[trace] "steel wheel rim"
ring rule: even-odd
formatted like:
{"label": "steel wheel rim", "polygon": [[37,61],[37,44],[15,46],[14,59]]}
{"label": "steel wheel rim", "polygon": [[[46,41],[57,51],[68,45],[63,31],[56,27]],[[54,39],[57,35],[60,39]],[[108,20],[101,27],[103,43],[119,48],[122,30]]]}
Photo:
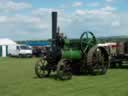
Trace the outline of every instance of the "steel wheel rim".
{"label": "steel wheel rim", "polygon": [[[107,62],[105,61],[105,57],[99,48],[97,48],[95,52],[96,52],[96,62],[93,62],[93,66],[92,64],[93,68],[93,72],[95,73],[99,73],[99,74],[105,70],[107,66],[106,67]],[[98,51],[99,49],[99,53]],[[94,59],[94,58],[93,57],[93,59]]]}
{"label": "steel wheel rim", "polygon": [[37,76],[41,78],[46,76],[48,73],[47,69],[46,71],[47,61],[43,59],[41,59],[36,63],[35,68],[35,72]]}

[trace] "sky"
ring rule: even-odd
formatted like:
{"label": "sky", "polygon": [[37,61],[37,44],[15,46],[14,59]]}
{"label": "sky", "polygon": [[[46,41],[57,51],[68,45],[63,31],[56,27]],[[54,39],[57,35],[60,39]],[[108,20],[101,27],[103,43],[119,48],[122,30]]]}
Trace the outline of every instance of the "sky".
{"label": "sky", "polygon": [[60,31],[64,33],[68,38],[79,38],[82,33],[86,31],[90,31],[94,33],[96,37],[100,37],[105,36],[103,37],[114,36],[128,36],[128,8],[127,3],[128,5],[128,0],[0,0],[0,38],[9,38],[15,40],[36,40],[47,39],[51,38],[51,12],[53,11],[57,11],[58,13],[58,26],[60,27]]}

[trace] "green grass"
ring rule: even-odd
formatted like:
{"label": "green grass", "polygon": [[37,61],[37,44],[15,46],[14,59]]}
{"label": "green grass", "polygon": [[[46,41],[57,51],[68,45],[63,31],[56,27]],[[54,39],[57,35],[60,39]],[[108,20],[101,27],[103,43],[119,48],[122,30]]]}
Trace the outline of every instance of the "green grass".
{"label": "green grass", "polygon": [[64,81],[54,80],[54,78],[48,78],[42,79],[36,78],[36,76],[34,73],[34,65],[37,60],[36,58],[29,59],[9,58],[0,58],[0,96],[128,96],[128,69],[110,69],[106,75],[100,76],[73,76],[72,80]]}

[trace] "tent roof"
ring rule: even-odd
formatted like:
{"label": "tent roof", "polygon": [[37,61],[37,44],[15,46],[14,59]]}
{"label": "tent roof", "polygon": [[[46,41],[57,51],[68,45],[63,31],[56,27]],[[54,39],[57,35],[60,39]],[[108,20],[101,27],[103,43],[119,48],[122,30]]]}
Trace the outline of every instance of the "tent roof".
{"label": "tent roof", "polygon": [[0,39],[0,45],[13,45],[17,43],[12,40],[6,38],[4,39]]}

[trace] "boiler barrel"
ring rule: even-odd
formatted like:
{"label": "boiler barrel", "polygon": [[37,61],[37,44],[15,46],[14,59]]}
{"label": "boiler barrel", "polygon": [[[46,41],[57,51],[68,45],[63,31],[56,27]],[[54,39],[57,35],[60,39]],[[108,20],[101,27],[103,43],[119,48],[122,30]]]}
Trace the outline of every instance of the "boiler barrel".
{"label": "boiler barrel", "polygon": [[80,60],[81,58],[81,51],[79,50],[74,50],[71,49],[67,50],[63,50],[62,53],[62,58],[73,60]]}

